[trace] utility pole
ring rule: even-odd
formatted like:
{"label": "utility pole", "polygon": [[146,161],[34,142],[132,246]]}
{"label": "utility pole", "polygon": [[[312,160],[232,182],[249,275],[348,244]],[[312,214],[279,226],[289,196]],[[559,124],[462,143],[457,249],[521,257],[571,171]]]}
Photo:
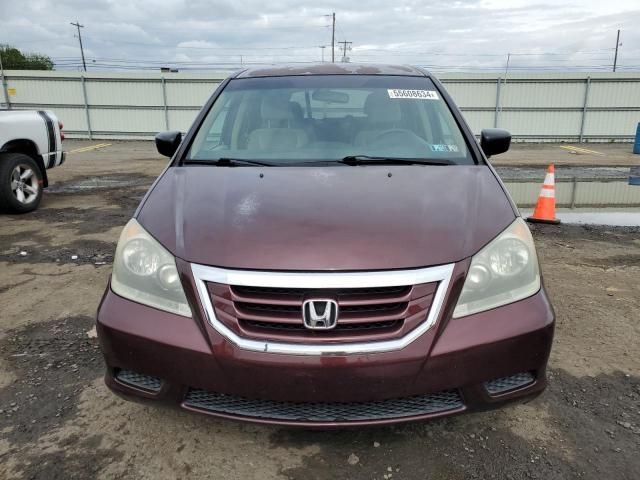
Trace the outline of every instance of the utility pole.
{"label": "utility pole", "polygon": [[76,27],[77,27],[78,36],[82,58],[83,68],[85,72],[87,71],[82,41],[80,28],[84,28],[84,25],[79,24],[79,21],[78,23],[77,19],[75,23],[71,22],[70,24]]}
{"label": "utility pole", "polygon": [[333,12],[332,15],[332,63],[335,63],[335,12]]}
{"label": "utility pole", "polygon": [[331,17],[332,21],[332,34],[331,47],[332,49],[331,60],[333,64],[335,61],[335,12],[331,14],[324,15],[324,17]]}
{"label": "utility pole", "polygon": [[350,45],[354,42],[346,41],[338,42],[338,43],[343,45],[342,49],[343,49],[342,63],[347,61],[346,53],[348,48],[349,50],[351,49]]}
{"label": "utility pole", "polygon": [[323,45],[318,47],[321,49],[321,62],[324,63],[324,54],[326,46],[327,45]]}
{"label": "utility pole", "polygon": [[620,29],[617,30],[617,35],[616,42],[614,59],[613,68],[613,72],[616,72],[617,63],[618,53],[618,49],[620,45],[620,41],[619,43],[620,37]]}

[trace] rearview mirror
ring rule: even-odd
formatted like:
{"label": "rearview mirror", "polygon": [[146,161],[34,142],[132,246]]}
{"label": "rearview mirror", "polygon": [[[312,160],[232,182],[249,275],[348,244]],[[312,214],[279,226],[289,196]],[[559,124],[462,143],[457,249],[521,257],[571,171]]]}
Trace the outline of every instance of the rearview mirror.
{"label": "rearview mirror", "polygon": [[481,147],[486,156],[488,157],[506,152],[509,149],[511,140],[511,135],[508,131],[501,129],[492,129],[483,129],[481,132]]}
{"label": "rearview mirror", "polygon": [[316,89],[312,94],[312,99],[315,101],[319,101],[329,103],[344,104],[349,102],[349,95],[346,93],[338,91],[326,89]]}
{"label": "rearview mirror", "polygon": [[181,142],[182,138],[181,132],[177,131],[166,131],[158,133],[155,137],[155,141],[156,147],[159,153],[163,155],[168,157],[172,157],[178,148]]}

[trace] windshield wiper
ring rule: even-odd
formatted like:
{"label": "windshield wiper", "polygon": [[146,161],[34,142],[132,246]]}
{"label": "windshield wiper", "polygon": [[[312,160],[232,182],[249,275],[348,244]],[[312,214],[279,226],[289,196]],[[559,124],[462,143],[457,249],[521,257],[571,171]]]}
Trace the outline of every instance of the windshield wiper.
{"label": "windshield wiper", "polygon": [[437,160],[425,158],[417,158],[391,157],[379,156],[357,155],[351,155],[343,158],[338,162],[350,165],[358,165],[381,164],[389,165],[398,164],[402,164],[409,165],[413,164],[430,165],[452,165],[453,162],[446,160]]}
{"label": "windshield wiper", "polygon": [[244,166],[248,165],[265,166],[276,166],[277,164],[272,163],[246,159],[224,157],[217,159],[204,159],[200,160],[196,159],[189,159],[184,161],[183,164],[193,164],[191,165],[200,164],[220,166]]}

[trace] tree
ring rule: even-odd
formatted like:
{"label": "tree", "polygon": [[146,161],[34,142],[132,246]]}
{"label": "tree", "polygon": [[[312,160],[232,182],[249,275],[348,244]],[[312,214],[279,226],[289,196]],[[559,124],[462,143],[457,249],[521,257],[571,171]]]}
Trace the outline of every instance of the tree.
{"label": "tree", "polygon": [[12,46],[8,45],[0,45],[0,56],[2,63],[4,69],[27,70],[53,70],[54,63],[49,56],[37,53],[24,53]]}

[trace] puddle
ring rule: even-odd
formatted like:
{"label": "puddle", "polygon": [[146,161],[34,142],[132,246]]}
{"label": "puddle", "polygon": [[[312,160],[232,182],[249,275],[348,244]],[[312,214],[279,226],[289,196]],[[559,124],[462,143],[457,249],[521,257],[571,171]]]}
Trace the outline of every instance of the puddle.
{"label": "puddle", "polygon": [[[640,208],[618,209],[601,208],[596,210],[592,209],[557,209],[556,216],[564,223],[569,224],[592,225],[617,226],[622,227],[640,227]],[[533,209],[521,209],[521,214],[525,217],[531,215]]]}
{"label": "puddle", "polygon": [[[561,207],[618,206],[631,207],[640,206],[640,186],[629,185],[630,167],[563,167],[556,169],[556,204]],[[545,175],[545,168],[500,167],[496,169],[517,204],[521,207],[534,207]],[[154,181],[153,177],[122,175],[107,175],[93,178],[85,178],[58,183],[49,186],[48,193],[85,193],[97,190],[106,190],[131,187],[148,186]]]}
{"label": "puddle", "polygon": [[[568,181],[564,179],[557,179],[555,187],[556,206],[561,207],[620,207],[640,207],[640,185],[630,185],[627,178],[623,180],[619,179],[604,178],[597,180],[584,180]],[[512,197],[520,208],[534,207],[541,189],[542,181],[503,180]]]}

